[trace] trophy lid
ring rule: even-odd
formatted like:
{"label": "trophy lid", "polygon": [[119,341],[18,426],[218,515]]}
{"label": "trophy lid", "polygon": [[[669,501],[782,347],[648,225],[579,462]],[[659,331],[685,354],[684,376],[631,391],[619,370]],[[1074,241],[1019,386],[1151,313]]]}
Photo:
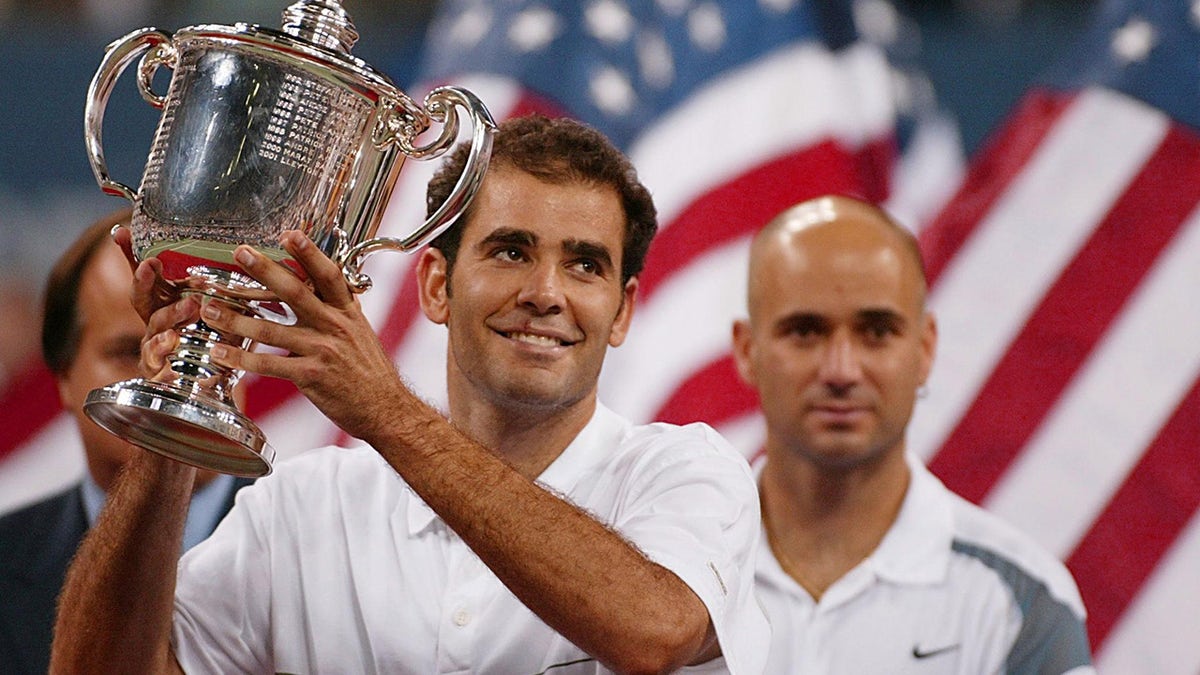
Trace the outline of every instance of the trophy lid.
{"label": "trophy lid", "polygon": [[197,39],[240,45],[244,49],[307,65],[310,72],[323,74],[374,100],[385,94],[393,96],[401,94],[389,77],[350,53],[359,36],[356,27],[338,0],[298,0],[284,10],[282,29],[274,29],[242,23],[230,26],[206,24],[186,27],[175,32],[175,41],[182,42]]}
{"label": "trophy lid", "polygon": [[347,54],[358,39],[359,35],[348,14],[337,0],[299,0],[283,11],[283,21],[282,32],[297,38],[329,49]]}

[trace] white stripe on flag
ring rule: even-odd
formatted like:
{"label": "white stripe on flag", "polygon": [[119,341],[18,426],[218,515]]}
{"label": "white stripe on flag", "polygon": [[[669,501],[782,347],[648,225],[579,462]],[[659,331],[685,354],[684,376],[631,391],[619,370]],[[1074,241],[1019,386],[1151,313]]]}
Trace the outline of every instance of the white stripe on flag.
{"label": "white stripe on flag", "polygon": [[718,432],[729,441],[731,445],[749,459],[764,446],[766,438],[766,429],[765,420],[759,412],[755,411],[749,414],[737,417],[727,421],[717,428]]}
{"label": "white stripe on flag", "polygon": [[1200,576],[1197,572],[1197,562],[1200,558],[1200,512],[1196,513],[1171,549],[1166,552],[1138,594],[1124,612],[1095,659],[1098,673],[1153,673],[1157,675],[1194,675],[1200,671],[1200,640],[1196,640],[1197,620],[1197,601],[1200,597]]}
{"label": "white stripe on flag", "polygon": [[0,514],[35,501],[66,488],[80,479],[84,469],[84,459],[79,436],[73,418],[65,413],[61,413],[0,463]]}
{"label": "white stripe on flag", "polygon": [[739,70],[722,75],[646,127],[628,153],[642,180],[654,195],[660,222],[664,227],[674,220],[696,197],[775,157],[833,138],[854,150],[891,132],[894,110],[889,98],[891,85],[887,63],[875,47],[860,44],[834,55],[821,46],[806,44],[784,48]]}
{"label": "white stripe on flag", "polygon": [[418,314],[395,353],[394,361],[403,378],[418,396],[443,412],[448,409],[446,383],[447,329],[443,326],[428,321],[423,314]]}
{"label": "white stripe on flag", "polygon": [[939,322],[939,351],[929,383],[929,394],[910,428],[910,447],[926,460],[942,445],[1044,293],[1161,141],[1169,126],[1162,114],[1104,89],[1082,92],[1020,174],[1013,178],[1008,190],[947,267],[929,300]]}
{"label": "white stripe on flag", "polygon": [[1130,299],[1126,309],[1104,337],[1024,451],[997,484],[984,505],[1030,535],[1056,555],[1064,557],[1074,549],[1200,374],[1200,315],[1184,306],[1185,295],[1179,289],[1200,289],[1200,211],[1194,212]]}
{"label": "white stripe on flag", "polygon": [[[385,250],[374,254],[368,258],[362,269],[373,281],[372,288],[359,296],[363,311],[377,332],[383,327],[408,274],[412,273],[416,258],[415,252],[407,254]],[[389,208],[380,227],[379,237],[403,237],[415,230],[424,220],[424,183],[432,174],[434,166],[427,164],[410,168],[406,166],[395,190],[392,203],[395,208]]]}
{"label": "white stripe on flag", "polygon": [[255,421],[263,432],[269,444],[276,451],[276,462],[283,461],[311,449],[332,444],[338,439],[339,431],[308,399],[300,395],[293,395],[265,416],[261,415]]}
{"label": "white stripe on flag", "polygon": [[920,232],[953,197],[964,177],[965,165],[958,128],[955,122],[947,116],[935,115],[920,120],[892,175],[893,181],[884,208],[899,222],[914,232]]}

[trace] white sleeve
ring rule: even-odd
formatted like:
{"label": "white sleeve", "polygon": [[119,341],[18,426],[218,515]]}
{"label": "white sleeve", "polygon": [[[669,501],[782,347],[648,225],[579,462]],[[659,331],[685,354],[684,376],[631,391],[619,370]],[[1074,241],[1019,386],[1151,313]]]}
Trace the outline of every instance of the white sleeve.
{"label": "white sleeve", "polygon": [[744,458],[713,430],[701,424],[686,428],[687,433],[671,437],[670,447],[656,448],[631,479],[629,496],[614,527],[652,560],[673,572],[696,593],[708,609],[725,657],[696,668],[696,672],[729,672],[739,675],[760,673],[764,665],[771,633],[754,591],[755,557],[759,546],[760,516],[758,496],[753,476]]}
{"label": "white sleeve", "polygon": [[267,650],[270,643],[269,607],[270,603],[270,555],[261,514],[269,515],[274,501],[271,478],[262,479],[238,492],[235,504],[210,537],[186,553],[180,561],[177,572],[172,643],[176,657],[185,672],[194,673],[274,672]]}

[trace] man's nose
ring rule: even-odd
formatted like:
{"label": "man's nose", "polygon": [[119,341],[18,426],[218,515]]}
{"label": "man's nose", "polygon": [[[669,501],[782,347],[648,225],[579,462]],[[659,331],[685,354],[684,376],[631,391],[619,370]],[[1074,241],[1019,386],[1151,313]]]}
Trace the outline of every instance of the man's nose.
{"label": "man's nose", "polygon": [[851,334],[843,332],[838,332],[832,335],[825,351],[821,366],[820,376],[823,382],[832,387],[843,389],[859,382],[862,377],[862,368],[859,350]]}
{"label": "man's nose", "polygon": [[532,266],[528,275],[525,279],[518,296],[518,303],[531,309],[540,314],[551,314],[561,312],[564,300],[562,279],[557,265],[546,263],[539,263]]}

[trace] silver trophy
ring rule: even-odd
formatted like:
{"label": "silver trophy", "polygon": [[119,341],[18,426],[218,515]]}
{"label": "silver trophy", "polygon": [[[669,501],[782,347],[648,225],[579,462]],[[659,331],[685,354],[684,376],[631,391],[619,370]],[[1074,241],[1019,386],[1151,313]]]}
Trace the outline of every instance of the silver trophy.
{"label": "silver trophy", "polygon": [[[153,28],[136,30],[110,45],[90,85],[85,110],[85,138],[91,165],[102,190],[133,202],[132,237],[136,259],[160,258],[166,279],[184,292],[216,297],[249,315],[284,322],[295,320],[290,309],[238,268],[231,255],[238,244],[250,244],[303,277],[302,268],[284,251],[278,239],[284,230],[299,229],[341,266],[350,287],[363,292],[371,282],[360,270],[365,257],[380,250],[411,251],[435,238],[462,214],[484,178],[495,124],[477,96],[455,87],[439,87],[418,104],[373,68],[348,53],[359,35],[337,0],[301,0],[284,10],[282,31],[247,24],[191,26],[169,34]],[[260,429],[234,406],[230,391],[242,373],[211,364],[211,347],[223,342],[247,348],[244,338],[223,335],[199,321],[182,329],[180,343],[170,360],[174,381],[128,380],[90,392],[84,410],[97,424],[141,447],[196,466],[234,475],[261,476],[270,472],[274,453]],[[467,166],[447,202],[418,228],[402,239],[373,238],[405,157],[421,159],[442,155],[457,139],[461,110],[473,125]],[[143,99],[163,110],[138,192],[109,177],[102,147],[103,116],[111,90],[128,65],[140,56],[137,83]],[[165,98],[151,89],[155,71],[165,66],[173,72]],[[440,134],[428,144],[418,145],[418,136],[440,123]]]}

